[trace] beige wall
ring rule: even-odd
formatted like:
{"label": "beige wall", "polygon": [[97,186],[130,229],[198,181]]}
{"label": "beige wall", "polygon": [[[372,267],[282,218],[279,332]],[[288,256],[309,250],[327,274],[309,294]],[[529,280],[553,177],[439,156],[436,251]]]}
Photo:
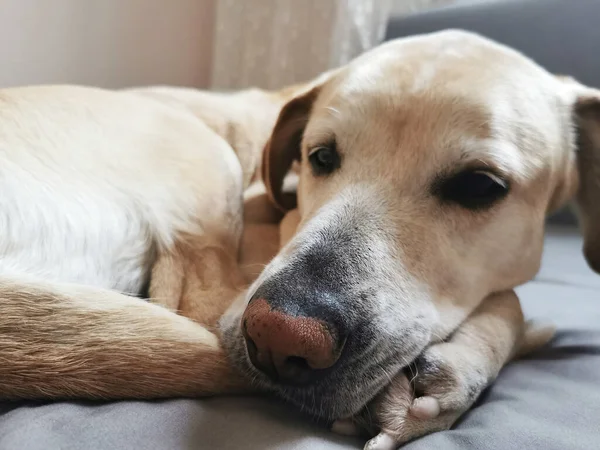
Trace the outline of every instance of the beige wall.
{"label": "beige wall", "polygon": [[209,84],[214,12],[214,0],[0,0],[0,87],[42,83],[75,83],[114,87],[162,83],[205,87]]}

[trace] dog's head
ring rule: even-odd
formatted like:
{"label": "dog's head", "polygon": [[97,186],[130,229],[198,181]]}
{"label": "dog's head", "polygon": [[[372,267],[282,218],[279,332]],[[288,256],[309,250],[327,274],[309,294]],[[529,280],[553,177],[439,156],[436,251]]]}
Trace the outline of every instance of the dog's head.
{"label": "dog's head", "polygon": [[[545,215],[576,195],[585,237],[585,254],[591,266],[600,271],[600,93],[573,81],[555,77],[515,51],[467,32],[448,31],[386,43],[323,78],[284,106],[265,151],[262,174],[272,200],[283,210],[298,207],[300,222],[295,235],[252,286],[248,294],[223,320],[224,342],[236,362],[262,384],[315,415],[334,418],[353,415],[404,366],[411,362],[430,342],[446,338],[488,294],[510,289],[531,279],[538,270],[541,257]],[[282,193],[282,183],[294,160],[301,162],[297,198]]]}

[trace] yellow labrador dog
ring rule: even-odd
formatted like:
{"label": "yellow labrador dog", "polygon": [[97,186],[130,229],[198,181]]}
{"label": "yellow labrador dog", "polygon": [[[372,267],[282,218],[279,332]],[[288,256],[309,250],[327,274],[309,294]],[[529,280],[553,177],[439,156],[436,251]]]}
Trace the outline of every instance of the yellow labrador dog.
{"label": "yellow labrador dog", "polygon": [[[0,181],[4,190],[0,206],[0,398],[144,398],[205,395],[249,390],[248,384],[272,392],[316,416],[337,420],[335,430],[352,433],[369,416],[377,436],[366,445],[373,449],[391,448],[418,435],[451,426],[512,357],[547,342],[552,331],[525,323],[513,288],[531,279],[539,268],[545,215],[574,197],[577,203],[585,239],[585,256],[592,267],[600,271],[600,207],[593,197],[600,195],[600,92],[568,79],[555,77],[515,51],[467,32],[449,31],[389,42],[304,86],[273,93],[254,91],[220,95],[168,89],[115,92],[73,87],[35,87],[0,91]],[[277,224],[282,217],[247,190],[244,218],[244,189],[262,178],[269,200],[283,213],[281,249],[247,290],[244,285],[260,272],[239,269],[270,258],[277,249]],[[402,369],[415,360],[418,373],[410,385]],[[147,290],[151,303],[124,294],[143,295]],[[296,190],[293,185],[294,163],[299,176]]]}

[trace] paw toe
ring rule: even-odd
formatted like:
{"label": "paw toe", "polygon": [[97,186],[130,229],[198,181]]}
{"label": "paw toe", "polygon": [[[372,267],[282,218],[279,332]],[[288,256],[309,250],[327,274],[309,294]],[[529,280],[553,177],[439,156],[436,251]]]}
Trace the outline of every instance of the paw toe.
{"label": "paw toe", "polygon": [[429,396],[422,396],[424,397],[419,397],[414,400],[410,408],[410,413],[418,419],[423,420],[430,420],[436,418],[440,413],[441,408],[439,402],[436,398]]}
{"label": "paw toe", "polygon": [[363,450],[395,450],[398,445],[396,441],[393,437],[386,433],[382,432],[367,442]]}

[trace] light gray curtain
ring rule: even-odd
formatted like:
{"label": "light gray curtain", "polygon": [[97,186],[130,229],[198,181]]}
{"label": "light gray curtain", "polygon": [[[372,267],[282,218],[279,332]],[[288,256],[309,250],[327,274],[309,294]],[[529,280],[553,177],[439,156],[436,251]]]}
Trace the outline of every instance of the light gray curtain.
{"label": "light gray curtain", "polygon": [[252,86],[274,89],[287,85],[308,80],[322,72],[345,63],[357,55],[376,45],[383,39],[387,23],[391,14],[407,14],[417,10],[449,3],[454,0],[217,0],[212,73],[212,87],[216,89],[237,89]]}

